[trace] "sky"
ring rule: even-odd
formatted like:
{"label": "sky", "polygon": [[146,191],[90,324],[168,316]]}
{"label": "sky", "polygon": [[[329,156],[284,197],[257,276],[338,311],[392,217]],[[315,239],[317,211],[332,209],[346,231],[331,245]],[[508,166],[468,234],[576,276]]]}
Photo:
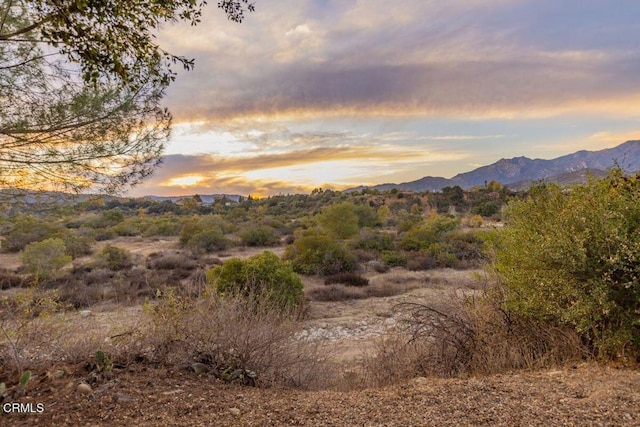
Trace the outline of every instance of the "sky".
{"label": "sky", "polygon": [[173,132],[161,165],[153,176],[130,192],[131,196],[227,193],[258,196],[306,192],[318,187],[335,189],[392,182],[407,182],[427,176],[450,177],[505,158],[520,156],[549,159],[580,150],[597,150],[612,147],[631,139],[640,139],[640,2],[634,0],[424,0],[255,0],[255,9],[242,24],[232,23],[212,4],[205,8],[202,24],[195,27],[179,23],[163,27],[158,37],[161,46],[172,53],[195,59],[195,70],[179,73],[164,101],[174,116]]}

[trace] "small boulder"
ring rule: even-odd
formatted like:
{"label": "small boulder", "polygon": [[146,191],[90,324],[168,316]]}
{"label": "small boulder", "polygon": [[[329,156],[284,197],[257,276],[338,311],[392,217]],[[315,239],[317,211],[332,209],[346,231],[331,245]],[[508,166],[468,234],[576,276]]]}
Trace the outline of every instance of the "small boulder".
{"label": "small boulder", "polygon": [[205,373],[209,371],[209,367],[205,364],[196,362],[191,365],[194,372],[198,375]]}
{"label": "small boulder", "polygon": [[91,394],[93,390],[92,389],[90,385],[85,383],[79,383],[76,389],[77,391],[78,392],[85,395]]}

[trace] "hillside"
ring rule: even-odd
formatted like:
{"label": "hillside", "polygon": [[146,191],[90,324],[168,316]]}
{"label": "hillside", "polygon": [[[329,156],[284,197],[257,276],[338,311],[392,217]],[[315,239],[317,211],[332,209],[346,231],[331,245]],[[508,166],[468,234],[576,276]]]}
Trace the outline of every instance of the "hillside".
{"label": "hillside", "polygon": [[[480,167],[471,171],[459,174],[450,179],[439,177],[427,176],[415,181],[396,184],[389,183],[370,187],[381,191],[397,188],[402,190],[423,191],[438,191],[444,187],[457,185],[466,189],[476,186],[483,186],[486,182],[497,181],[514,189],[522,188],[531,182],[546,179],[552,182],[568,184],[583,182],[588,169],[593,175],[602,175],[603,171],[617,164],[628,172],[634,172],[640,170],[640,141],[636,140],[627,142],[612,148],[596,151],[589,151],[583,150],[553,159],[531,159],[523,156],[500,160],[490,165]],[[365,187],[359,187],[351,190],[357,190]],[[572,174],[579,171],[583,173]]]}

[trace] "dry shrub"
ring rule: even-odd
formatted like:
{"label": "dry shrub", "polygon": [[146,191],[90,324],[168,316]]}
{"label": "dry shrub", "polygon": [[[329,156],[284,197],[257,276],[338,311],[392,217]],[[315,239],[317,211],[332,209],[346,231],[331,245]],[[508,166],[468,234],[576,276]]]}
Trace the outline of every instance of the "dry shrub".
{"label": "dry shrub", "polygon": [[118,314],[120,325],[105,324],[94,317],[81,317],[76,313],[65,311],[66,307],[57,301],[56,293],[42,293],[31,289],[11,299],[3,299],[0,314],[0,381],[10,386],[18,383],[21,374],[27,369],[39,374],[57,367],[75,366],[90,371],[96,368],[96,352],[101,349],[115,366],[124,366],[134,363],[160,363],[179,368],[190,368],[195,363],[202,363],[207,367],[209,374],[224,380],[262,386],[280,385],[309,389],[325,388],[331,385],[333,368],[328,361],[329,355],[326,350],[321,352],[316,344],[297,339],[299,324],[267,305],[248,304],[241,298],[223,298],[213,295],[196,300],[176,296],[170,292],[157,304],[147,306],[147,316],[128,322],[123,312]]}
{"label": "dry shrub", "polygon": [[162,252],[158,253],[154,253],[149,255],[147,259],[147,268],[154,270],[189,270],[187,271],[194,270],[197,266],[197,262],[184,254],[178,253],[173,253]]}
{"label": "dry shrub", "polygon": [[588,355],[578,335],[568,328],[561,328],[516,315],[501,308],[494,296],[472,300],[456,297],[438,307],[414,303],[404,303],[395,307],[395,315],[400,320],[397,332],[379,341],[376,354],[366,360],[365,365],[369,381],[377,385],[388,384],[416,376],[441,376],[446,377],[476,374],[491,374],[520,369],[539,369],[558,365],[583,358]]}
{"label": "dry shrub", "polygon": [[421,286],[417,283],[397,284],[385,281],[380,283],[376,283],[368,287],[366,291],[368,297],[388,297],[403,294],[411,291],[412,290],[417,289]]}
{"label": "dry shrub", "polygon": [[367,266],[372,267],[375,272],[380,273],[385,273],[389,271],[390,267],[387,265],[379,261],[375,260],[367,263]]}
{"label": "dry shrub", "polygon": [[0,268],[0,290],[3,290],[12,288],[23,287],[27,282],[24,277],[20,276],[9,270],[4,268]]}
{"label": "dry shrub", "polygon": [[238,381],[249,385],[268,386],[278,385],[309,389],[324,388],[330,376],[327,352],[321,353],[316,345],[295,338],[300,326],[289,317],[283,315],[282,311],[266,302],[256,305],[256,299],[248,300],[238,296],[221,297],[213,293],[199,300],[189,300],[169,293],[162,302],[147,310],[151,315],[152,325],[148,335],[156,362],[188,367],[195,363],[204,363],[208,372],[218,378],[229,381]]}
{"label": "dry shrub", "polygon": [[327,285],[323,287],[315,287],[306,291],[307,298],[312,301],[325,302],[333,302],[372,298],[373,297],[388,297],[402,294],[421,287],[417,283],[399,284],[385,281],[364,287],[359,287],[347,286],[340,284]]}
{"label": "dry shrub", "polygon": [[432,254],[425,252],[417,252],[409,255],[405,266],[406,269],[412,271],[420,271],[433,269],[438,267],[438,262]]}
{"label": "dry shrub", "polygon": [[313,301],[326,302],[331,302],[344,301],[358,299],[363,299],[367,297],[366,290],[359,288],[348,288],[342,285],[329,285],[323,287],[313,288],[307,291],[307,298]]}
{"label": "dry shrub", "polygon": [[2,300],[0,323],[0,382],[5,382],[9,385],[17,383],[21,373],[27,370],[42,372],[55,366],[92,363],[96,351],[101,349],[122,362],[135,349],[139,340],[127,335],[127,339],[119,342],[109,339],[109,329],[98,324],[93,317],[83,318],[68,310],[68,306],[59,302],[56,292],[43,292],[32,289],[28,289],[9,299]]}
{"label": "dry shrub", "polygon": [[342,284],[346,286],[363,287],[369,285],[369,280],[356,273],[348,272],[343,272],[345,273],[340,273],[329,276],[324,281],[325,285],[338,284]]}

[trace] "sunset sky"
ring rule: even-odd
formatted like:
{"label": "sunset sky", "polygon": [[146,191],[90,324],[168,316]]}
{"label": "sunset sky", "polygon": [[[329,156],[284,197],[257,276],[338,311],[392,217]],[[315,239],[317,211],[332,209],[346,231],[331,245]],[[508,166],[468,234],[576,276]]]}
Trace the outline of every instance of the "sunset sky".
{"label": "sunset sky", "polygon": [[598,150],[640,137],[640,5],[637,0],[405,0],[394,2],[375,0],[255,0],[256,9],[241,25],[231,22],[212,4],[206,7],[203,21],[197,28],[182,24],[165,27],[160,35],[161,46],[173,53],[196,59],[195,70],[181,73],[167,92],[166,104],[175,116],[173,134],[162,165],[151,178],[132,190],[130,195],[168,195],[226,193],[259,195],[306,192],[316,187],[338,188],[415,180],[427,175],[448,177],[506,158],[523,155],[533,158],[552,158],[582,149]]}

